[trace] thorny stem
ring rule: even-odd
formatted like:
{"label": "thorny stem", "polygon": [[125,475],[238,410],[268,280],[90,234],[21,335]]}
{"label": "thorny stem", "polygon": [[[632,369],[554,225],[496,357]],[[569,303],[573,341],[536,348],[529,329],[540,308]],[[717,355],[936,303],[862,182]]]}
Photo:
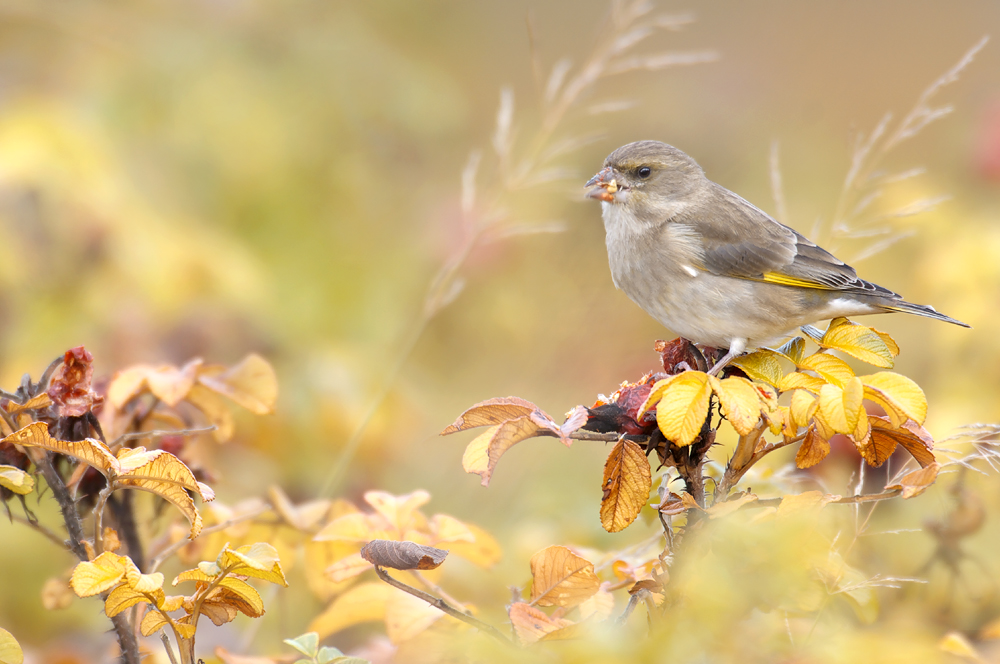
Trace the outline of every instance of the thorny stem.
{"label": "thorny stem", "polygon": [[390,585],[410,594],[424,601],[445,613],[455,618],[475,627],[481,631],[488,634],[502,643],[510,645],[510,640],[492,626],[450,605],[442,599],[421,590],[408,585],[392,577],[382,567],[375,565],[374,569],[379,578]]}
{"label": "thorny stem", "polygon": [[722,480],[716,492],[715,501],[725,500],[729,492],[739,481],[746,472],[763,457],[776,450],[802,441],[805,437],[806,432],[778,443],[768,444],[760,450],[753,453],[745,463],[740,464],[738,459],[743,445],[751,445],[753,450],[763,433],[763,427],[759,427],[746,437],[741,437],[736,452],[727,467]]}

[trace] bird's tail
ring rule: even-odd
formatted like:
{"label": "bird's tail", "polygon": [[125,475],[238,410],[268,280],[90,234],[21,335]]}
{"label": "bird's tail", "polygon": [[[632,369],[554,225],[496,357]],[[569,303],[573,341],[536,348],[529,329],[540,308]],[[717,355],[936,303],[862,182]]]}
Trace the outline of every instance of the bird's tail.
{"label": "bird's tail", "polygon": [[883,305],[887,311],[900,312],[908,313],[935,319],[961,326],[967,328],[972,326],[938,312],[933,307],[926,305],[921,305],[899,300],[890,305]]}

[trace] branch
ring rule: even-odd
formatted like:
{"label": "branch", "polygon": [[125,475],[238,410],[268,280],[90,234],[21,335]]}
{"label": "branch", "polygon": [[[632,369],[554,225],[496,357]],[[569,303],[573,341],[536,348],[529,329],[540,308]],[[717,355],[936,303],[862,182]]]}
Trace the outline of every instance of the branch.
{"label": "branch", "polygon": [[[902,489],[893,489],[874,494],[860,494],[852,496],[840,497],[829,501],[827,504],[856,504],[874,502],[878,502],[897,497],[902,494]],[[761,507],[779,507],[784,497],[773,498],[761,499],[746,504],[744,507],[750,508]]]}
{"label": "branch", "polygon": [[410,594],[424,601],[445,613],[455,618],[475,627],[481,631],[488,634],[503,643],[510,645],[509,639],[491,625],[451,606],[442,599],[406,584],[392,577],[382,568],[376,565],[374,569],[379,578],[390,585]]}

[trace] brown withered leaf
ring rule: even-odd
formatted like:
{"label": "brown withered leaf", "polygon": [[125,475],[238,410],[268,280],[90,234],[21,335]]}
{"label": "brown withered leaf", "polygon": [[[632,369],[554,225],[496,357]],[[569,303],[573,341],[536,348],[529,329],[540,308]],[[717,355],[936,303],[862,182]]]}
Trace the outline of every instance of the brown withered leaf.
{"label": "brown withered leaf", "polygon": [[888,436],[874,435],[869,418],[864,414],[863,420],[859,421],[859,426],[863,423],[865,430],[850,436],[856,447],[870,467],[880,467],[891,455],[895,451],[897,442]]}
{"label": "brown withered leaf", "polygon": [[901,489],[902,491],[901,495],[903,499],[908,499],[919,495],[925,491],[929,486],[933,484],[941,467],[939,463],[935,462],[905,475],[897,483],[886,486],[886,490]]}
{"label": "brown withered leaf", "polygon": [[526,416],[539,409],[535,404],[518,397],[509,397],[491,398],[474,405],[461,414],[453,424],[444,429],[439,435],[447,435],[472,428],[495,425],[511,420]]}
{"label": "brown withered leaf", "polygon": [[532,588],[532,603],[542,606],[551,606],[556,605],[566,607],[576,606],[597,592],[601,584],[595,572],[593,563],[575,554],[566,547],[558,546],[550,546],[533,555],[530,564],[533,579]]}
{"label": "brown withered leaf", "polygon": [[463,467],[466,472],[481,475],[481,486],[488,486],[493,472],[501,456],[514,445],[530,438],[538,436],[539,432],[550,427],[540,426],[536,418],[532,414],[504,421],[499,424],[492,426],[469,443],[463,456]]}
{"label": "brown withered leaf", "polygon": [[[876,438],[889,438],[908,451],[921,466],[926,467],[936,462],[932,451],[933,445],[933,440],[927,430],[911,421],[906,422],[901,428],[894,427],[889,419],[876,416],[867,416],[871,426],[871,437]],[[881,444],[888,445],[887,441]]]}
{"label": "brown withered leaf", "polygon": [[93,366],[93,356],[82,345],[66,351],[62,363],[53,374],[47,392],[55,404],[60,417],[81,417],[103,402],[103,398],[95,393],[92,388]]}
{"label": "brown withered leaf", "polygon": [[629,588],[628,594],[633,595],[641,591],[645,591],[653,593],[659,593],[663,592],[663,584],[655,579],[650,578],[648,579],[643,579],[638,581]]}
{"label": "brown withered leaf", "polygon": [[229,368],[207,367],[198,373],[197,382],[220,394],[253,413],[259,415],[273,413],[278,394],[278,383],[274,369],[268,361],[259,355],[251,353],[238,363]]}
{"label": "brown withered leaf", "polygon": [[801,443],[796,455],[796,466],[801,469],[809,468],[815,465],[824,459],[829,453],[831,449],[829,441],[825,439],[817,432],[815,427],[810,427]]}
{"label": "brown withered leaf", "polygon": [[604,494],[601,503],[600,514],[602,526],[609,532],[619,532],[632,523],[638,516],[642,507],[646,504],[651,486],[651,473],[649,463],[642,448],[636,443],[622,439],[614,446],[606,461],[602,486]]}
{"label": "brown withered leaf", "polygon": [[424,570],[435,569],[443,563],[448,554],[448,551],[406,541],[374,540],[363,546],[360,552],[361,557],[376,566],[404,570]]}
{"label": "brown withered leaf", "polygon": [[106,476],[117,471],[119,467],[119,462],[111,453],[109,448],[100,441],[93,439],[87,439],[80,441],[63,441],[51,437],[48,432],[48,425],[43,422],[34,422],[6,437],[0,442],[18,444],[24,446],[35,446],[75,458],[95,468]]}
{"label": "brown withered leaf", "polygon": [[552,618],[532,605],[522,602],[515,602],[510,607],[508,613],[512,625],[520,643],[527,645],[539,641],[546,635],[573,624],[570,620],[562,618]]}

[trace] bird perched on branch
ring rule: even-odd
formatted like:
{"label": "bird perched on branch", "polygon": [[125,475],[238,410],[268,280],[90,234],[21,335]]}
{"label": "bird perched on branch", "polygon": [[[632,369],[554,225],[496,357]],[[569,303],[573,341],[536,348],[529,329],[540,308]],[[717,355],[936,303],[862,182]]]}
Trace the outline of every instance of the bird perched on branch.
{"label": "bird perched on branch", "polygon": [[924,305],[910,303],[885,288],[859,278],[853,268],[734,193],[707,178],[699,165],[684,152],[658,141],[639,141],[622,146],[607,157],[602,168],[587,184],[589,197],[601,201],[611,271],[615,285],[660,323],[689,341],[729,351],[709,371],[714,374],[747,349],[776,344],[801,326],[834,317],[891,312],[906,312],[969,327]]}

